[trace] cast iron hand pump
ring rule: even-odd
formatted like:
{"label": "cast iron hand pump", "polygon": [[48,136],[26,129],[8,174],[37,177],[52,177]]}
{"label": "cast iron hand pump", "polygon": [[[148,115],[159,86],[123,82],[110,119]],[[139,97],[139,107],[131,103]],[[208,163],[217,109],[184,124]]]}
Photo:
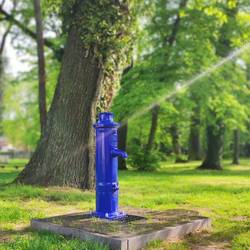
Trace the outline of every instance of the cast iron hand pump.
{"label": "cast iron hand pump", "polygon": [[118,181],[118,157],[127,158],[127,154],[117,148],[118,140],[117,130],[119,126],[119,124],[113,121],[113,113],[105,112],[99,114],[99,119],[94,126],[96,130],[96,210],[93,215],[100,218],[112,219],[112,220],[124,218],[127,215],[123,213],[118,210],[118,192],[119,188]]}

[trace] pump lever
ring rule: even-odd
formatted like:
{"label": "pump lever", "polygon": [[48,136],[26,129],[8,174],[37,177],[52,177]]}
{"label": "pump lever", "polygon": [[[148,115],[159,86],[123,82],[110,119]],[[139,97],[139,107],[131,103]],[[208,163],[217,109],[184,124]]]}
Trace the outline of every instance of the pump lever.
{"label": "pump lever", "polygon": [[111,153],[112,156],[114,157],[118,157],[127,158],[128,157],[127,153],[121,150],[114,148],[112,148]]}

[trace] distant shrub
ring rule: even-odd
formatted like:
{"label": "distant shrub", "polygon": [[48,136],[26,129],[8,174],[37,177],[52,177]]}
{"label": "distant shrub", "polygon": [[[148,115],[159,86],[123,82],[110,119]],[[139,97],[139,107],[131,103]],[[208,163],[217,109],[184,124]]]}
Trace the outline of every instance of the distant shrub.
{"label": "distant shrub", "polygon": [[187,156],[185,155],[179,155],[177,158],[176,156],[175,163],[184,163],[188,162]]}
{"label": "distant shrub", "polygon": [[144,171],[152,171],[158,168],[162,157],[161,156],[159,152],[155,150],[153,150],[149,153],[145,153],[145,151],[143,147],[138,145],[134,145],[130,147],[130,151],[129,155],[128,162],[133,168]]}

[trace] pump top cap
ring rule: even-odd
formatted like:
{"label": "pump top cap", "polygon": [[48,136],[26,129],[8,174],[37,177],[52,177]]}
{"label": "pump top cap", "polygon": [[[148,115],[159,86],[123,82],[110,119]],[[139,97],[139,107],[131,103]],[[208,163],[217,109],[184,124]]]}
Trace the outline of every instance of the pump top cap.
{"label": "pump top cap", "polygon": [[110,112],[103,112],[99,114],[99,121],[102,122],[108,121],[113,122],[114,114]]}
{"label": "pump top cap", "polygon": [[109,112],[103,112],[99,114],[99,118],[97,122],[94,126],[96,128],[112,128],[119,127],[119,124],[113,121],[114,115],[113,113]]}

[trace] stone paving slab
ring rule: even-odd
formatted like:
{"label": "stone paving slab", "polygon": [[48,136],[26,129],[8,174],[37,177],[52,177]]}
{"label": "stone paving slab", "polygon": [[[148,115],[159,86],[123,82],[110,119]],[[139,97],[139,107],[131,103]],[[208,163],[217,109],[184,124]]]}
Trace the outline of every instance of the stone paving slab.
{"label": "stone paving slab", "polygon": [[211,219],[201,216],[195,211],[175,209],[177,210],[156,211],[141,209],[126,209],[126,213],[134,215],[130,218],[137,218],[133,220],[113,221],[99,219],[91,216],[90,213],[76,213],[42,219],[33,219],[31,222],[31,228],[38,230],[45,230],[83,240],[94,240],[109,245],[111,250],[137,250],[147,245],[147,243],[153,240],[178,240],[188,234],[204,230],[210,230],[211,226]]}

